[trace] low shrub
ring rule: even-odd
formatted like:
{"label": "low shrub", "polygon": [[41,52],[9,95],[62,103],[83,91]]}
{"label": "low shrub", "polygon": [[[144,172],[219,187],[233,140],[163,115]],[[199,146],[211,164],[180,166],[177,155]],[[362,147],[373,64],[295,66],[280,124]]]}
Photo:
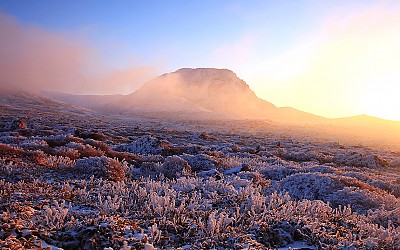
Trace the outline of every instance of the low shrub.
{"label": "low shrub", "polygon": [[80,159],[76,161],[76,165],[77,169],[87,174],[94,175],[98,177],[103,177],[110,180],[119,181],[123,181],[125,178],[125,174],[124,169],[121,162],[115,159],[108,158],[108,157],[103,156],[101,157],[92,157],[88,158]]}

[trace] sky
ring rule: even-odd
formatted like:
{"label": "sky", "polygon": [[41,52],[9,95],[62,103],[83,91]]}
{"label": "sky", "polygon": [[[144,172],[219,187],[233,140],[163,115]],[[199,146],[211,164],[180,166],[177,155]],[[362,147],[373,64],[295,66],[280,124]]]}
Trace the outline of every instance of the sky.
{"label": "sky", "polygon": [[259,97],[279,106],[289,106],[308,112],[327,117],[341,117],[364,114],[400,121],[400,1],[339,0],[228,1],[224,0],[184,1],[61,1],[10,1],[0,0],[0,79],[2,84],[23,85],[81,94],[103,94],[130,93],[155,76],[185,67],[210,67],[231,69],[253,89]]}

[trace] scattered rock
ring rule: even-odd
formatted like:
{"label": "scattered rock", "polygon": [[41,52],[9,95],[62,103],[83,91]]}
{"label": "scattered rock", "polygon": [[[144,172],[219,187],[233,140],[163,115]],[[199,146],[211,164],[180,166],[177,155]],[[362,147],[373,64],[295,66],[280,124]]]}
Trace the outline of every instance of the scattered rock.
{"label": "scattered rock", "polygon": [[236,174],[243,171],[252,171],[253,169],[252,167],[247,164],[241,164],[240,166],[226,170],[224,173],[225,175]]}
{"label": "scattered rock", "polygon": [[197,172],[197,176],[205,178],[203,177],[213,177],[217,180],[219,180],[223,178],[223,176],[219,171],[215,169],[210,169],[212,170],[202,171],[198,173]]}

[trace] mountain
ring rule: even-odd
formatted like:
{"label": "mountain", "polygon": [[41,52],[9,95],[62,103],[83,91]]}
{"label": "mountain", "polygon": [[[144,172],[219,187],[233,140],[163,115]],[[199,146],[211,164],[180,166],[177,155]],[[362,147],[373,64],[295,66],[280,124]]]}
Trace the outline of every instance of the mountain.
{"label": "mountain", "polygon": [[[12,131],[16,121],[18,129],[19,128],[25,129],[23,133],[25,136],[35,130],[45,133],[54,133],[46,125],[50,126],[56,130],[62,129],[69,130],[71,124],[79,121],[80,124],[89,124],[93,123],[100,124],[99,120],[101,114],[85,108],[73,106],[73,105],[63,102],[57,101],[34,92],[18,89],[11,89],[0,89],[0,132],[8,131]],[[42,132],[45,130],[49,130],[46,132]]]}
{"label": "mountain", "polygon": [[274,105],[257,97],[247,84],[233,72],[227,69],[203,68],[192,69],[190,68],[183,68],[174,72],[164,74],[144,84],[140,89],[126,96],[121,95],[103,96],[80,96],[57,93],[48,93],[49,96],[55,99],[90,108],[106,110],[149,111],[174,112],[187,112],[197,114],[217,114],[221,117],[242,119],[245,118],[267,119],[279,121],[292,122],[323,122],[325,118],[314,115],[291,108],[278,108]]}
{"label": "mountain", "polygon": [[75,115],[84,115],[84,116],[93,114],[93,111],[82,107],[77,106],[64,102],[56,100],[35,92],[18,89],[0,89],[0,109],[2,112],[2,114],[9,113],[20,115],[24,114],[27,115],[50,114]]}
{"label": "mountain", "polygon": [[372,128],[376,130],[381,130],[392,131],[390,130],[395,129],[399,130],[400,126],[400,121],[398,121],[388,120],[363,114],[364,115],[360,115],[348,117],[332,119],[332,120],[335,124],[354,127],[363,127]]}
{"label": "mountain", "polygon": [[43,91],[43,95],[52,99],[56,100],[75,105],[76,106],[83,107],[91,109],[106,109],[115,106],[126,96],[122,95],[80,95],[57,92]]}
{"label": "mountain", "polygon": [[259,115],[260,108],[268,110],[277,108],[272,104],[257,98],[255,94],[244,81],[238,78],[232,71],[225,69],[213,69],[209,68],[195,69],[184,68],[171,73],[165,74],[146,83],[137,91],[129,95],[125,100],[127,105],[145,108],[151,103],[151,108],[171,110],[187,110],[193,108],[193,111],[206,111],[241,116],[249,116],[253,117]]}
{"label": "mountain", "polygon": [[[128,95],[76,95],[47,92],[45,97],[35,93],[24,91],[7,92],[0,89],[0,121],[3,121],[4,116],[27,117],[31,120],[38,119],[45,119],[56,124],[61,124],[64,118],[64,124],[68,124],[71,120],[89,123],[99,123],[99,118],[132,120],[141,119],[183,121],[216,120],[220,119],[230,121],[234,119],[253,118],[260,119],[257,128],[263,124],[272,124],[284,132],[293,131],[302,138],[316,138],[325,142],[327,137],[334,142],[340,138],[347,141],[377,146],[397,145],[400,140],[400,122],[386,120],[365,115],[336,119],[330,119],[317,116],[288,107],[279,108],[268,102],[257,97],[245,82],[237,77],[232,71],[223,69],[181,69],[171,73],[164,74],[144,84],[140,89]],[[273,121],[265,123],[265,120]],[[252,129],[256,127],[248,127]]]}

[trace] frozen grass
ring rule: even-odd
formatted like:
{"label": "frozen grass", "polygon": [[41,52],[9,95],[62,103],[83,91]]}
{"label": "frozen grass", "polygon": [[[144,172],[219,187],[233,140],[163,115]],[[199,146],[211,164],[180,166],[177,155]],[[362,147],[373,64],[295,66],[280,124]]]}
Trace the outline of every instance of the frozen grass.
{"label": "frozen grass", "polygon": [[7,109],[0,118],[5,125],[0,134],[0,248],[29,249],[43,247],[71,249],[95,249],[99,248],[130,249],[178,248],[185,249],[223,248],[234,249],[273,249],[310,244],[310,249],[400,249],[400,180],[399,167],[400,157],[398,153],[359,146],[355,147],[334,142],[291,139],[290,132],[284,137],[257,129],[259,123],[251,121],[198,121],[179,121],[156,119],[114,117],[109,119],[93,114],[85,114],[64,116],[56,112],[37,115],[23,121],[23,127],[11,126],[19,113]]}

